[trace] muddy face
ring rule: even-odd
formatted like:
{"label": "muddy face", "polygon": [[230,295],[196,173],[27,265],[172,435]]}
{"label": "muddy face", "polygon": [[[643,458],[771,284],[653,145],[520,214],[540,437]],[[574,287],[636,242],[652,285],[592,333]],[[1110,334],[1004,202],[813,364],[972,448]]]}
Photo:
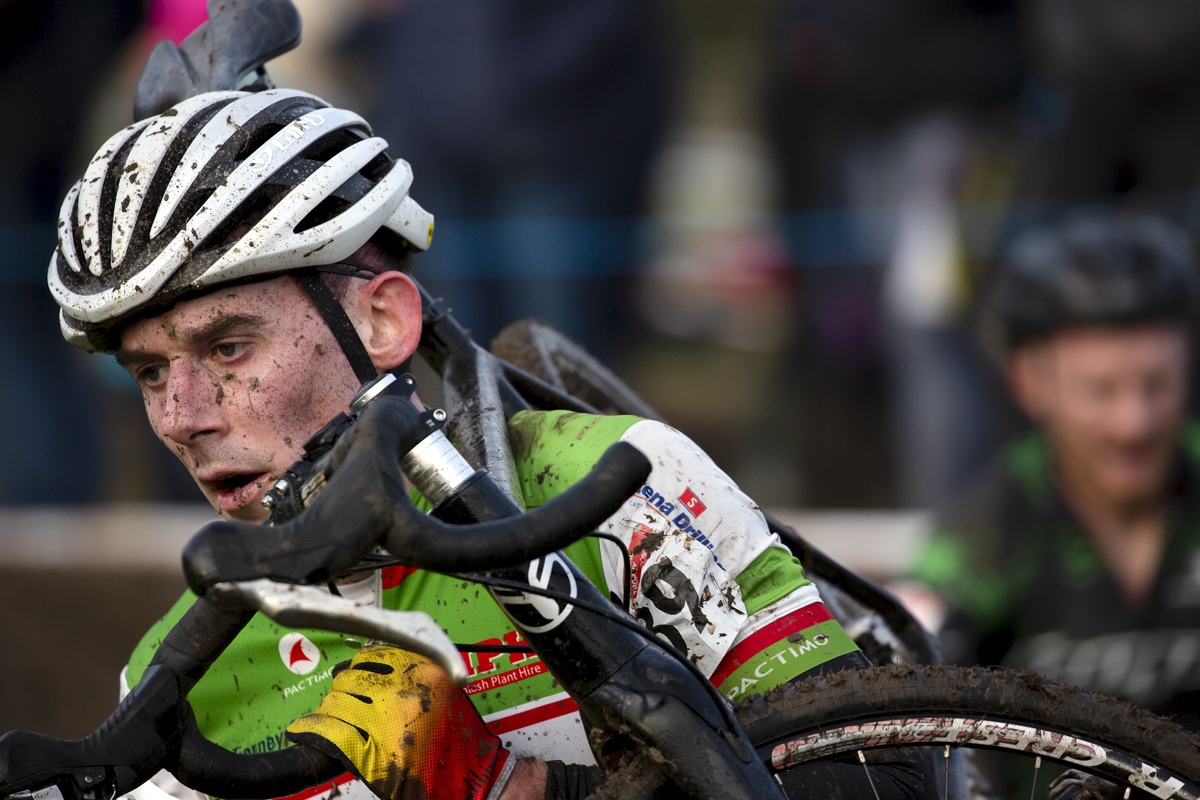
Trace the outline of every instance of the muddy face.
{"label": "muddy face", "polygon": [[332,417],[347,408],[359,384],[341,349],[305,293],[291,277],[281,278],[218,290],[198,298],[181,302],[161,315],[132,323],[122,333],[118,361],[135,377],[141,389],[150,423],[158,438],[180,458],[208,500],[227,518],[257,522],[267,516],[260,500],[286,468],[302,454],[302,443]]}

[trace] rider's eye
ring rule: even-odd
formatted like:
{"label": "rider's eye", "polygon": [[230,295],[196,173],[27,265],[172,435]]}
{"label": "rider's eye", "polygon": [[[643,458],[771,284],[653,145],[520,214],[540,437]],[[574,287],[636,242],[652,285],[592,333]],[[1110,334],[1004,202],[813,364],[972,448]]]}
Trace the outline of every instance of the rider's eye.
{"label": "rider's eye", "polygon": [[137,376],[140,382],[151,384],[157,383],[165,379],[167,373],[167,369],[166,365],[153,365],[145,368],[140,371]]}
{"label": "rider's eye", "polygon": [[246,345],[244,342],[227,342],[216,345],[214,349],[219,356],[226,358],[231,358],[242,352]]}

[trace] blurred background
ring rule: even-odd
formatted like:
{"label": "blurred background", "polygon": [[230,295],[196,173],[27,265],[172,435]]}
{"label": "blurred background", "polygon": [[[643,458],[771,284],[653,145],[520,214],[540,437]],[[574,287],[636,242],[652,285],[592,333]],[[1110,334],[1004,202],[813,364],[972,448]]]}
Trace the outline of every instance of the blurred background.
{"label": "blurred background", "polygon": [[[414,196],[438,218],[434,247],[418,259],[418,275],[484,343],[516,318],[536,315],[580,341],[716,459],[760,505],[780,511],[834,554],[882,579],[899,570],[922,535],[926,510],[962,489],[1024,422],[1008,401],[976,320],[981,288],[1007,242],[1023,227],[1085,205],[1153,210],[1200,235],[1200,5],[1186,0],[626,0],[295,0],[305,22],[302,46],[268,66],[277,85],[304,89],[363,114],[415,170]],[[134,384],[107,356],[87,356],[62,341],[45,281],[59,203],[101,142],[131,119],[133,87],[150,48],[164,37],[178,42],[206,18],[203,0],[0,0],[0,97],[10,120],[0,131],[0,413],[7,424],[0,440],[0,641],[29,643],[20,657],[0,657],[0,731],[21,726],[74,737],[93,729],[115,705],[118,671],[133,643],[184,587],[176,565],[179,544],[209,516],[184,470],[151,437]]]}

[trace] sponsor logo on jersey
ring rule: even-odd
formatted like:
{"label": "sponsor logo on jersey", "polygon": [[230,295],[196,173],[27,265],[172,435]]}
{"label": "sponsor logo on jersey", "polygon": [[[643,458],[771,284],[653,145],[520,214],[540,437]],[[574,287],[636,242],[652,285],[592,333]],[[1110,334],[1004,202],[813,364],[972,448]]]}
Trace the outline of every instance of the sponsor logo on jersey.
{"label": "sponsor logo on jersey", "polygon": [[545,664],[539,660],[531,663],[521,665],[506,672],[499,673],[485,677],[467,684],[463,691],[469,696],[481,692],[496,689],[517,682],[541,675],[547,672]]}
{"label": "sponsor logo on jersey", "polygon": [[[640,495],[645,499],[646,506],[655,509],[679,529],[706,547],[713,555],[714,561],[724,569],[716,555],[714,546],[703,531],[694,525],[691,517],[686,511],[675,514],[677,507],[675,503],[667,501],[665,497],[647,483],[640,491]],[[682,506],[685,502],[684,498],[690,495],[699,505],[700,510],[697,515],[707,509],[692,492],[689,487],[679,499]]]}
{"label": "sponsor logo on jersey", "polygon": [[298,681],[293,685],[283,688],[282,695],[285,700],[292,695],[301,692],[305,691],[311,687],[318,686],[322,683],[332,679],[333,666],[318,673],[312,673]]}
{"label": "sponsor logo on jersey", "polygon": [[645,500],[647,506],[655,509],[663,516],[669,519],[671,514],[675,512],[675,504],[667,501],[665,497],[648,484],[641,487],[640,494]]}
{"label": "sponsor logo on jersey", "polygon": [[682,507],[694,517],[698,518],[705,512],[706,506],[688,486],[678,499]]}
{"label": "sponsor logo on jersey", "polygon": [[293,632],[281,637],[279,644],[279,652],[284,665],[292,672],[299,675],[304,675],[313,671],[318,665],[320,661],[320,651],[309,639],[302,634]]}
{"label": "sponsor logo on jersey", "polygon": [[[540,660],[535,654],[511,653],[484,650],[476,653],[459,652],[470,678],[508,669],[524,662]],[[502,638],[489,638],[473,643],[477,646],[524,646],[528,644],[519,631],[511,630],[504,633]]]}

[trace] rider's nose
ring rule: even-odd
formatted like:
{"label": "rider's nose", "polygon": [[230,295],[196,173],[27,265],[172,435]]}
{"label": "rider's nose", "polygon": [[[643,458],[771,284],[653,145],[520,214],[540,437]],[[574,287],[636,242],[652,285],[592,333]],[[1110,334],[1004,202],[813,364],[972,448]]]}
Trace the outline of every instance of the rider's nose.
{"label": "rider's nose", "polygon": [[198,439],[207,435],[219,435],[227,430],[227,421],[221,411],[219,402],[221,391],[208,373],[185,363],[182,358],[170,365],[166,395],[159,426],[162,436],[183,445],[194,444]]}

